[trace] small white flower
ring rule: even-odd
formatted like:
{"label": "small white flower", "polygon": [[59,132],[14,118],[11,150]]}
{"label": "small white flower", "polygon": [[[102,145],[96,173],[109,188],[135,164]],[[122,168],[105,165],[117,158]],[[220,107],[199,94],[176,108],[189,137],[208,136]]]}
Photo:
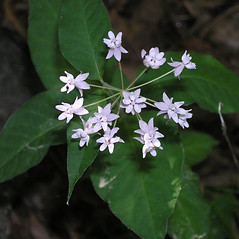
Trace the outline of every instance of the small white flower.
{"label": "small white flower", "polygon": [[83,96],[83,90],[90,89],[90,87],[88,83],[86,82],[85,81],[89,75],[89,73],[83,73],[85,74],[80,73],[75,79],[75,85],[78,90],[79,90],[81,97]]}
{"label": "small white flower", "polygon": [[186,127],[187,129],[189,126],[187,121],[186,121],[187,119],[192,117],[192,114],[188,112],[192,111],[190,110],[186,110],[182,108],[180,108],[184,103],[184,101],[177,102],[173,103],[173,98],[170,98],[170,100],[164,91],[163,96],[163,102],[157,102],[153,104],[160,110],[157,114],[157,115],[164,114],[168,114],[164,116],[164,118],[169,119],[173,119],[174,122],[179,124],[182,128]]}
{"label": "small white flower", "polygon": [[192,62],[191,63],[192,56],[191,58],[190,54],[187,54],[187,50],[186,50],[183,55],[181,59],[182,59],[182,62],[173,61],[173,60],[171,57],[172,63],[168,63],[170,66],[175,67],[174,75],[175,77],[179,77],[185,66],[188,69],[196,69],[196,64]]}
{"label": "small white flower", "polygon": [[107,32],[110,39],[103,38],[103,42],[110,48],[108,53],[106,57],[106,59],[112,58],[113,54],[117,61],[120,61],[121,59],[121,53],[128,53],[128,51],[121,46],[122,40],[122,32],[119,32],[116,37],[112,31]]}
{"label": "small white flower", "polygon": [[151,118],[148,123],[148,124],[142,120],[139,120],[139,125],[140,129],[133,131],[136,133],[140,134],[140,137],[133,137],[137,140],[143,144],[144,144],[143,149],[142,147],[143,158],[145,158],[147,153],[150,152],[151,155],[155,157],[157,155],[156,148],[163,149],[159,140],[157,139],[159,138],[163,138],[164,136],[164,135],[158,132],[158,128],[154,126],[153,118]]}
{"label": "small white flower", "polygon": [[98,143],[102,143],[102,145],[100,147],[100,151],[104,151],[108,146],[109,153],[112,154],[114,150],[114,143],[118,143],[119,142],[124,143],[124,141],[119,137],[118,136],[114,137],[113,136],[118,132],[119,128],[117,127],[113,128],[111,131],[109,127],[108,127],[103,136],[95,141]]}
{"label": "small white flower", "polygon": [[67,84],[61,88],[61,92],[67,92],[67,94],[71,92],[75,87],[78,88],[79,91],[81,95],[81,98],[83,95],[83,90],[87,89],[91,89],[90,88],[89,84],[85,82],[85,81],[89,75],[89,73],[83,73],[85,74],[80,73],[75,79],[74,76],[66,71],[65,72],[66,76],[60,76],[60,80],[65,83]]}
{"label": "small white flower", "polygon": [[83,126],[84,129],[81,129],[81,128],[73,130],[75,133],[71,137],[75,139],[78,138],[80,138],[79,146],[82,147],[86,144],[87,147],[90,139],[90,136],[88,135],[95,133],[93,129],[93,124],[89,123],[89,121],[91,118],[91,117],[85,122],[82,118]]}
{"label": "small white flower", "polygon": [[58,110],[63,111],[63,113],[62,113],[58,116],[58,120],[65,120],[63,119],[67,118],[67,124],[73,118],[73,114],[80,115],[78,116],[84,115],[89,113],[88,110],[87,110],[82,107],[84,98],[77,99],[79,98],[77,96],[73,104],[71,105],[72,104],[62,102],[62,105],[57,105],[54,107]]}
{"label": "small white flower", "polygon": [[66,71],[63,72],[67,75],[65,76],[60,76],[60,78],[59,79],[63,82],[67,84],[61,88],[61,92],[67,92],[67,94],[72,91],[75,87],[74,80],[74,76]]}
{"label": "small white flower", "polygon": [[157,47],[150,49],[149,54],[143,49],[142,48],[141,55],[141,56],[143,60],[144,65],[147,67],[151,67],[153,69],[157,69],[162,65],[165,63],[166,59],[167,58],[163,58],[164,54],[163,52],[159,52],[159,48]]}
{"label": "small white flower", "polygon": [[136,111],[136,113],[140,113],[142,108],[146,108],[146,104],[143,103],[146,102],[146,98],[142,97],[138,97],[140,96],[141,89],[137,89],[137,90],[133,92],[129,92],[123,91],[123,97],[124,97],[122,101],[122,105],[120,105],[121,108],[125,108],[126,109],[126,113],[132,113],[132,115],[134,115]]}
{"label": "small white flower", "polygon": [[188,128],[189,126],[188,121],[187,123],[187,119],[192,118],[192,113],[188,113],[192,110],[191,109],[189,110],[180,109],[182,110],[179,112],[179,122],[178,120],[179,125],[183,128],[185,127]]}
{"label": "small white flower", "polygon": [[109,103],[103,108],[99,106],[98,107],[98,112],[94,113],[95,117],[91,118],[89,121],[89,123],[95,124],[94,127],[94,131],[97,132],[102,129],[105,131],[107,130],[107,126],[110,125],[112,125],[112,121],[116,120],[120,116],[113,113],[111,113],[111,103]]}

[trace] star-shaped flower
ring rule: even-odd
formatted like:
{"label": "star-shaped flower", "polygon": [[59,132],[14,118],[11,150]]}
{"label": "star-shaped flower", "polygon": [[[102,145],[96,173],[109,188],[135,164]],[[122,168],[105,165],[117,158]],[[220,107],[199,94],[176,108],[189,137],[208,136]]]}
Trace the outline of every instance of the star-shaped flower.
{"label": "star-shaped flower", "polygon": [[116,37],[112,31],[107,32],[110,39],[103,38],[103,42],[110,48],[108,53],[106,57],[106,59],[112,58],[113,54],[117,61],[120,61],[121,59],[121,53],[128,53],[128,51],[121,46],[122,40],[122,32],[119,32]]}
{"label": "star-shaped flower", "polygon": [[186,50],[183,55],[181,59],[182,59],[182,62],[173,61],[173,60],[171,57],[172,63],[168,63],[170,66],[175,67],[174,75],[175,77],[179,77],[185,66],[188,69],[196,69],[196,64],[192,62],[191,63],[192,56],[191,58],[190,54],[187,54],[187,50]]}
{"label": "star-shaped flower", "polygon": [[75,85],[78,90],[79,90],[81,97],[83,96],[83,90],[90,89],[90,87],[88,83],[84,81],[88,78],[89,74],[90,73],[83,73],[85,74],[80,73],[75,79]]}
{"label": "star-shaped flower", "polygon": [[126,110],[126,113],[132,113],[132,115],[134,115],[136,111],[136,113],[140,113],[142,108],[146,108],[146,104],[143,103],[146,102],[146,98],[140,96],[141,89],[137,89],[137,90],[133,92],[129,92],[123,91],[123,97],[124,97],[122,101],[122,105],[119,107],[127,109]]}
{"label": "star-shaped flower", "polygon": [[67,75],[65,76],[60,76],[60,78],[59,79],[66,84],[66,85],[61,88],[61,92],[67,92],[67,94],[72,91],[75,87],[74,80],[74,76],[66,71],[63,72]]}
{"label": "star-shaped flower", "polygon": [[187,127],[185,128],[189,127],[187,120],[186,122],[187,119],[192,117],[192,114],[188,112],[192,111],[190,110],[186,110],[182,108],[180,108],[184,103],[184,101],[177,102],[173,103],[173,98],[168,99],[170,98],[166,95],[165,91],[163,94],[163,102],[157,102],[153,104],[160,110],[157,114],[157,115],[164,114],[168,114],[163,117],[167,119],[172,119],[174,122],[179,124],[182,128]]}
{"label": "star-shaped flower", "polygon": [[153,69],[157,69],[162,65],[165,63],[166,59],[167,58],[163,58],[164,54],[163,52],[159,52],[159,48],[157,47],[150,49],[149,54],[143,49],[141,52],[141,56],[143,60],[144,65],[147,67],[151,67]]}
{"label": "star-shaped flower", "polygon": [[79,91],[81,95],[81,98],[83,95],[83,90],[87,89],[91,89],[90,88],[89,84],[85,82],[85,81],[89,75],[89,73],[83,73],[85,74],[80,73],[75,79],[74,76],[66,71],[65,72],[66,76],[60,76],[60,80],[65,83],[67,84],[61,88],[61,92],[67,92],[67,94],[71,92],[75,87],[78,88]]}
{"label": "star-shaped flower", "polygon": [[93,129],[93,124],[89,123],[89,121],[91,118],[91,117],[85,122],[82,118],[83,126],[84,129],[81,129],[81,128],[73,130],[75,132],[71,137],[75,139],[78,138],[80,138],[79,146],[82,147],[85,145],[88,146],[89,140],[90,140],[90,136],[88,135],[95,133]]}
{"label": "star-shaped flower", "polygon": [[63,119],[67,118],[67,124],[73,118],[73,114],[80,115],[78,116],[84,115],[89,113],[88,110],[87,110],[82,107],[84,99],[82,98],[78,99],[78,97],[77,96],[73,104],[71,105],[72,104],[62,102],[62,105],[56,105],[55,109],[59,110],[64,112],[62,113],[58,116],[58,120],[65,120]]}
{"label": "star-shaped flower", "polygon": [[109,153],[112,154],[114,150],[114,143],[118,143],[119,142],[124,143],[124,141],[119,137],[118,136],[114,137],[113,136],[118,132],[119,128],[117,127],[113,128],[111,131],[109,127],[108,127],[103,136],[95,141],[98,143],[102,143],[102,145],[100,147],[100,151],[104,151],[108,146]]}
{"label": "star-shaped flower", "polygon": [[163,138],[164,136],[164,135],[158,132],[158,128],[154,126],[153,118],[151,118],[148,123],[148,124],[142,120],[139,120],[139,125],[140,129],[133,131],[136,133],[140,134],[140,137],[133,137],[144,145],[142,149],[143,157],[144,159],[149,151],[151,155],[155,157],[157,155],[156,148],[163,149],[159,140],[157,139],[159,138]]}
{"label": "star-shaped flower", "polygon": [[103,108],[99,106],[98,107],[98,112],[94,113],[95,117],[91,118],[89,121],[89,123],[95,124],[94,127],[94,131],[97,132],[102,129],[105,131],[107,130],[107,126],[110,125],[112,125],[112,121],[116,120],[120,116],[113,113],[111,113],[111,103],[109,103]]}

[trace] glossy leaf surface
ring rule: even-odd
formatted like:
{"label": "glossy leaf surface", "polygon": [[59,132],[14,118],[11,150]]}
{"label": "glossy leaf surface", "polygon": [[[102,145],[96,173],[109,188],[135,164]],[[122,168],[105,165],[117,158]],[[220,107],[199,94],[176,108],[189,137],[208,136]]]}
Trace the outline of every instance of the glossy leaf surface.
{"label": "glossy leaf surface", "polygon": [[92,171],[91,177],[96,191],[108,204],[113,213],[128,227],[142,238],[147,239],[163,239],[166,233],[168,218],[172,214],[181,186],[181,168],[183,160],[182,150],[177,139],[177,135],[174,128],[157,123],[156,125],[161,127],[166,137],[162,141],[164,150],[159,150],[156,158],[149,156],[144,159],[142,158],[141,147],[140,143],[132,142],[130,138],[126,138],[129,132],[134,130],[130,126],[130,121],[128,116],[128,122],[121,126],[122,138],[127,142],[124,144],[116,144],[115,151],[111,156],[108,152],[96,158],[97,164],[93,165],[95,170]]}
{"label": "glossy leaf surface", "polygon": [[107,38],[107,34],[110,29],[110,24],[107,12],[103,4],[100,0],[70,0],[63,3],[62,13],[59,30],[59,37],[61,50],[64,56],[77,70],[90,73],[89,79],[100,79],[102,75],[104,61],[107,54],[107,47],[103,42],[103,38]]}
{"label": "glossy leaf surface", "polygon": [[61,83],[59,80],[59,76],[64,75],[65,70],[73,74],[77,74],[75,70],[64,58],[61,53],[59,48],[58,37],[58,26],[61,12],[62,0],[30,0],[30,5],[29,28],[28,33],[29,41],[28,41],[30,49],[31,56],[37,71],[40,77],[42,82],[47,89],[50,89],[54,87],[60,87]]}
{"label": "glossy leaf surface", "polygon": [[51,92],[43,92],[34,97],[21,108],[12,115],[5,126],[0,135],[0,150],[1,154],[0,165],[0,182],[4,181],[24,172],[28,169],[34,166],[40,162],[46,154],[49,147],[51,145],[62,143],[66,141],[64,137],[65,122],[59,121],[57,120],[58,112],[54,107],[57,100],[52,96]]}
{"label": "glossy leaf surface", "polygon": [[193,238],[198,239],[204,239],[208,238],[209,228],[210,208],[200,192],[199,181],[196,175],[185,165],[183,172],[182,190],[181,190],[173,215],[170,219],[169,228],[169,233],[173,238],[184,239],[189,239]]}

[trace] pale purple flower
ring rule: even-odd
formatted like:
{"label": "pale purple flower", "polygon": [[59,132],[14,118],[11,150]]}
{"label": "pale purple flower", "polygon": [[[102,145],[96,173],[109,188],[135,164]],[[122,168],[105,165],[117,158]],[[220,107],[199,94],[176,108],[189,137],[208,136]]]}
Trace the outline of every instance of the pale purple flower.
{"label": "pale purple flower", "polygon": [[130,92],[122,91],[124,99],[123,97],[121,108],[125,108],[126,113],[132,113],[132,115],[134,115],[136,111],[136,113],[140,113],[142,108],[146,108],[146,104],[143,103],[146,102],[146,98],[140,96],[141,89],[137,89],[137,90],[133,92]]}
{"label": "pale purple flower", "polygon": [[159,140],[157,139],[159,138],[163,138],[164,136],[164,135],[158,132],[158,128],[154,126],[153,118],[151,118],[148,123],[148,124],[142,120],[139,120],[139,125],[140,129],[133,131],[136,133],[140,134],[140,137],[133,137],[144,145],[142,149],[143,157],[144,159],[149,151],[151,155],[155,157],[157,155],[156,148],[163,149]]}
{"label": "pale purple flower", "polygon": [[116,37],[112,31],[107,32],[110,39],[103,38],[103,42],[110,48],[108,53],[106,57],[106,59],[112,58],[113,54],[117,61],[120,61],[121,59],[121,53],[128,53],[128,51],[121,46],[122,40],[122,32],[119,32]]}
{"label": "pale purple flower", "polygon": [[178,123],[182,128],[186,127],[187,129],[189,126],[189,125],[187,121],[187,119],[192,118],[192,113],[189,113],[191,110],[192,109],[188,110],[181,109],[180,114],[179,112],[179,116],[178,119],[179,117]]}
{"label": "pale purple flower", "polygon": [[163,102],[157,102],[153,104],[160,110],[157,114],[158,115],[163,114],[167,114],[163,117],[167,119],[172,119],[174,122],[179,124],[182,128],[186,127],[187,129],[189,126],[187,120],[187,119],[192,117],[192,113],[188,113],[192,110],[186,110],[182,108],[180,108],[184,103],[184,101],[177,102],[173,103],[173,98],[168,99],[170,98],[166,95],[165,91],[163,94]]}
{"label": "pale purple flower", "polygon": [[143,60],[144,65],[147,67],[151,67],[153,69],[157,69],[162,65],[165,63],[166,59],[167,58],[163,58],[164,54],[164,52],[159,52],[159,48],[157,47],[150,49],[149,54],[143,49],[142,48],[141,55],[141,56]]}
{"label": "pale purple flower", "polygon": [[110,125],[112,125],[112,121],[116,120],[120,116],[113,113],[111,113],[111,103],[109,103],[103,108],[100,106],[98,106],[98,112],[94,113],[95,117],[91,118],[89,121],[89,123],[95,124],[94,127],[94,131],[97,132],[102,129],[105,131],[107,130],[107,126]]}
{"label": "pale purple flower", "polygon": [[90,140],[90,136],[88,135],[95,133],[93,129],[93,124],[89,123],[89,121],[91,118],[91,117],[85,122],[82,118],[83,125],[83,129],[79,128],[79,129],[72,130],[75,132],[71,137],[75,139],[78,138],[80,138],[79,146],[82,147],[85,145],[88,146],[89,140]]}
{"label": "pale purple flower", "polygon": [[74,76],[66,71],[63,72],[67,75],[65,76],[60,76],[59,78],[64,84],[65,82],[65,87],[64,85],[61,89],[61,92],[67,92],[67,94],[72,91],[75,87],[74,80]]}
{"label": "pale purple flower", "polygon": [[65,72],[66,76],[60,76],[60,80],[66,84],[66,85],[61,88],[61,92],[67,92],[67,94],[71,92],[75,87],[78,88],[79,91],[81,95],[81,98],[83,95],[83,90],[87,89],[91,89],[90,88],[89,84],[85,82],[85,81],[89,75],[89,73],[83,73],[85,74],[80,73],[75,79],[74,76],[66,71]]}
{"label": "pale purple flower", "polygon": [[109,153],[112,154],[114,150],[114,143],[118,143],[119,142],[124,143],[124,142],[119,136],[113,137],[118,131],[119,129],[120,128],[116,127],[111,130],[108,126],[107,129],[102,137],[96,140],[97,143],[102,143],[102,145],[100,147],[100,151],[104,151],[108,146]]}
{"label": "pale purple flower", "polygon": [[187,54],[187,50],[186,50],[183,55],[181,59],[182,59],[182,62],[173,61],[173,60],[171,57],[172,63],[168,63],[170,66],[175,67],[174,75],[175,77],[179,77],[185,66],[188,69],[196,69],[196,64],[192,62],[191,63],[192,56],[191,58],[190,54]]}
{"label": "pale purple flower", "polygon": [[90,87],[88,83],[86,82],[85,81],[89,75],[89,73],[83,73],[85,74],[80,73],[75,79],[75,85],[78,90],[79,90],[81,97],[83,96],[83,90],[90,89]]}
{"label": "pale purple flower", "polygon": [[84,99],[82,98],[78,99],[78,97],[77,96],[73,104],[66,103],[62,102],[62,105],[57,105],[54,107],[58,110],[63,111],[63,113],[62,113],[58,116],[58,120],[64,120],[66,118],[67,120],[67,124],[73,118],[73,114],[75,114],[79,116],[84,115],[89,113],[88,110],[87,110],[82,107]]}

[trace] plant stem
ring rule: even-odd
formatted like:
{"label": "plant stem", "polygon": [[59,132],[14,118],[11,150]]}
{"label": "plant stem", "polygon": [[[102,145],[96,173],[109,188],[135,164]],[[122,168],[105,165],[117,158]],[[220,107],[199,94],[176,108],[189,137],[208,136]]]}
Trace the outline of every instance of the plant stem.
{"label": "plant stem", "polygon": [[119,60],[119,65],[120,73],[121,81],[122,89],[124,89],[123,76],[122,69],[120,61]]}
{"label": "plant stem", "polygon": [[142,120],[142,116],[141,118],[140,114],[136,113],[136,116],[138,120]]}
{"label": "plant stem", "polygon": [[153,103],[154,103],[158,102],[154,100],[143,96],[141,97],[147,98],[145,99]]}
{"label": "plant stem", "polygon": [[133,80],[127,88],[126,90],[130,89],[131,86],[143,75],[148,68],[146,67],[137,77]]}
{"label": "plant stem", "polygon": [[105,89],[117,91],[121,91],[122,90],[112,87],[113,88],[109,87],[101,86],[92,84],[88,84],[93,87]]}
{"label": "plant stem", "polygon": [[111,109],[112,109],[119,99],[120,97],[121,99],[122,95],[119,95],[112,104]]}
{"label": "plant stem", "polygon": [[118,95],[119,94],[121,93],[119,92],[115,94],[103,99],[93,103],[89,104],[83,107],[85,108],[99,103],[105,101],[114,97]]}
{"label": "plant stem", "polygon": [[140,85],[134,86],[136,87],[129,88],[129,90],[136,89],[149,84],[154,82],[155,81],[156,81],[166,76],[175,71],[175,69],[174,69],[170,71],[152,80],[144,83]]}
{"label": "plant stem", "polygon": [[147,104],[152,107],[156,108],[156,106],[148,102],[144,102]]}
{"label": "plant stem", "polygon": [[[118,106],[117,116],[118,114],[119,116],[121,102],[122,98],[122,95],[120,95],[120,102]],[[114,123],[113,128],[115,127],[117,122],[118,118],[117,118]],[[118,99],[118,98],[117,97],[117,99]]]}

